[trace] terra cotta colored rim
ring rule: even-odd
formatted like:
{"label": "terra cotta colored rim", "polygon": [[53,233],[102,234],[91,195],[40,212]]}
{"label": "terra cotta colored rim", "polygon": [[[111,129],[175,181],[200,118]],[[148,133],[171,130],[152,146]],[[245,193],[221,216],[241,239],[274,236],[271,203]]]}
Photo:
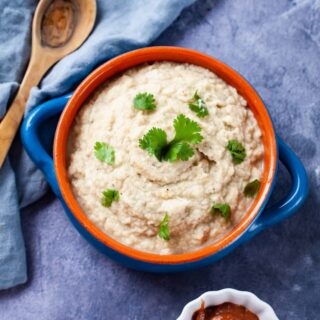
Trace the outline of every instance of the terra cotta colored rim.
{"label": "terra cotta colored rim", "polygon": [[[207,55],[193,50],[176,47],[151,47],[133,51],[117,57],[107,62],[95,70],[79,85],[62,113],[56,132],[54,144],[54,163],[56,175],[63,198],[74,216],[88,232],[105,245],[126,256],[146,262],[160,264],[175,264],[191,262],[213,255],[230,244],[243,233],[258,214],[269,193],[276,170],[277,158],[277,151],[275,135],[272,123],[267,110],[262,100],[252,87],[241,75],[225,64]],[[75,116],[85,101],[97,87],[115,75],[143,63],[156,61],[171,61],[199,65],[212,71],[234,88],[244,97],[248,105],[253,112],[261,130],[264,147],[264,171],[260,189],[252,205],[242,220],[222,238],[211,244],[193,252],[178,254],[163,255],[145,252],[131,248],[117,241],[100,230],[86,215],[75,198],[67,173],[67,147],[69,135]]]}

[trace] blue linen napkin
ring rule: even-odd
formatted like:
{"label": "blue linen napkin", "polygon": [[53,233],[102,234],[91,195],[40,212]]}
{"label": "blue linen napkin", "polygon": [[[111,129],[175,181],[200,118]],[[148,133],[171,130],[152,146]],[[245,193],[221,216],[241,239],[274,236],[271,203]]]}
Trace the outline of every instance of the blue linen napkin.
{"label": "blue linen napkin", "polygon": [[[59,62],[46,76],[41,83],[40,89],[33,87],[28,103],[27,112],[43,101],[62,94],[74,88],[90,71],[103,62],[123,52],[148,45],[166,28],[174,21],[183,8],[196,1],[194,0],[102,0],[97,1],[98,13],[95,28],[93,32],[82,47]],[[19,209],[26,206],[40,198],[47,191],[47,186],[41,173],[36,169],[19,143],[17,138],[0,173],[0,290],[24,283],[27,279],[25,248],[21,230]],[[37,3],[32,0],[13,0],[0,3],[0,119],[4,114],[7,106],[18,86],[28,62],[30,47],[30,37],[32,14]]]}

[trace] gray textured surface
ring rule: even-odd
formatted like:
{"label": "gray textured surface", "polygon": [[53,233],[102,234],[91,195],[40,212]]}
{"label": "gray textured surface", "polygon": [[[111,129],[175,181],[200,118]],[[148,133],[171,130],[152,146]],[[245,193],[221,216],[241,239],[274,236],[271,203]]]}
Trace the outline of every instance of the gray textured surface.
{"label": "gray textured surface", "polygon": [[[155,275],[133,271],[120,266],[101,255],[81,238],[64,215],[61,205],[49,194],[42,201],[24,211],[22,218],[29,260],[29,282],[25,285],[0,293],[0,320],[9,320],[126,319],[175,319],[186,302],[206,291],[229,287],[252,291],[272,305],[280,318],[291,320],[317,319],[320,312],[320,231],[320,191],[320,149],[318,145],[320,128],[320,0],[295,1],[283,0],[235,0],[215,1],[200,1],[183,12],[182,16],[155,43],[191,47],[212,55],[224,61],[240,72],[253,84],[269,106],[278,132],[303,160],[307,168],[311,181],[311,192],[305,207],[293,217],[273,228],[265,231],[218,263],[202,270],[173,275]],[[275,194],[277,198],[290,186],[286,171],[281,170]]]}

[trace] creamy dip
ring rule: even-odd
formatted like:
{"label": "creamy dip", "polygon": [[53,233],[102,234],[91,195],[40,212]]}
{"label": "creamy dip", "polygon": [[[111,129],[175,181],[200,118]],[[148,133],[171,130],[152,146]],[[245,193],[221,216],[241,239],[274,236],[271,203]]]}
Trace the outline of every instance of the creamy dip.
{"label": "creamy dip", "polygon": [[[254,199],[245,197],[243,191],[247,183],[262,176],[264,151],[260,130],[252,112],[247,106],[246,101],[231,87],[209,70],[194,65],[165,62],[157,62],[136,67],[109,81],[97,90],[81,109],[76,118],[70,139],[70,151],[68,172],[75,196],[88,217],[108,235],[128,246],[144,251],[165,254],[189,252],[211,243],[224,235],[243,218]],[[187,161],[179,160],[175,162],[160,161],[139,147],[139,140],[153,127],[162,128],[167,134],[169,140],[174,137],[173,121],[180,113],[200,124],[203,140],[193,147],[195,154]],[[97,141],[107,142],[115,149],[115,164],[110,165],[97,159],[92,149]],[[149,112],[137,110],[133,106],[134,97],[141,92],[148,92],[154,95],[156,102],[156,110]],[[246,158],[241,164],[235,164],[226,146],[230,139],[237,139],[246,148]],[[196,90],[208,107],[209,115],[202,118],[188,108],[188,104]],[[101,203],[101,193],[108,188],[117,190],[119,194],[119,201],[114,201],[110,207],[104,207]],[[214,203],[229,203],[231,210],[231,219],[226,219],[221,215],[211,215],[210,210]],[[170,240],[165,242],[158,234],[160,224],[166,212],[169,218]]]}

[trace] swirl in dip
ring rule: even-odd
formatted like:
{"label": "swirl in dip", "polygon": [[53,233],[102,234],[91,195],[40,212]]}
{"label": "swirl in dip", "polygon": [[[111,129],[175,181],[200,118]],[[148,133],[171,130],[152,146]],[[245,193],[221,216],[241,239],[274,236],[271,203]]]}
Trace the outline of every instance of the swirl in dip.
{"label": "swirl in dip", "polygon": [[[260,180],[263,172],[263,156],[264,150],[260,131],[256,119],[244,100],[233,87],[228,85],[211,71],[194,65],[168,62],[156,62],[131,69],[107,82],[94,93],[85,103],[76,117],[70,138],[70,148],[68,172],[75,196],[88,217],[106,233],[123,244],[143,251],[161,254],[171,254],[189,252],[211,243],[223,236],[244,217],[254,198],[245,195],[244,190],[247,184],[255,180]],[[186,160],[160,161],[139,146],[139,140],[153,127],[159,128],[165,131],[169,142],[175,137],[173,121],[181,114],[197,123],[201,129],[202,141],[191,146],[194,154]],[[134,100],[138,93],[147,93],[154,95],[156,109],[149,111],[142,111],[134,107]],[[96,158],[94,151],[95,142],[103,142],[114,149],[114,161],[109,164]],[[245,158],[238,164],[226,146],[233,140],[239,141],[245,150]],[[190,101],[195,95],[195,91],[208,110],[207,114],[201,117],[190,108]],[[106,206],[101,203],[102,192],[109,189],[117,191],[117,198]],[[170,231],[170,239],[159,236],[165,215],[167,215],[166,231]],[[226,216],[226,211],[212,210],[214,204],[227,204],[230,210]]]}

